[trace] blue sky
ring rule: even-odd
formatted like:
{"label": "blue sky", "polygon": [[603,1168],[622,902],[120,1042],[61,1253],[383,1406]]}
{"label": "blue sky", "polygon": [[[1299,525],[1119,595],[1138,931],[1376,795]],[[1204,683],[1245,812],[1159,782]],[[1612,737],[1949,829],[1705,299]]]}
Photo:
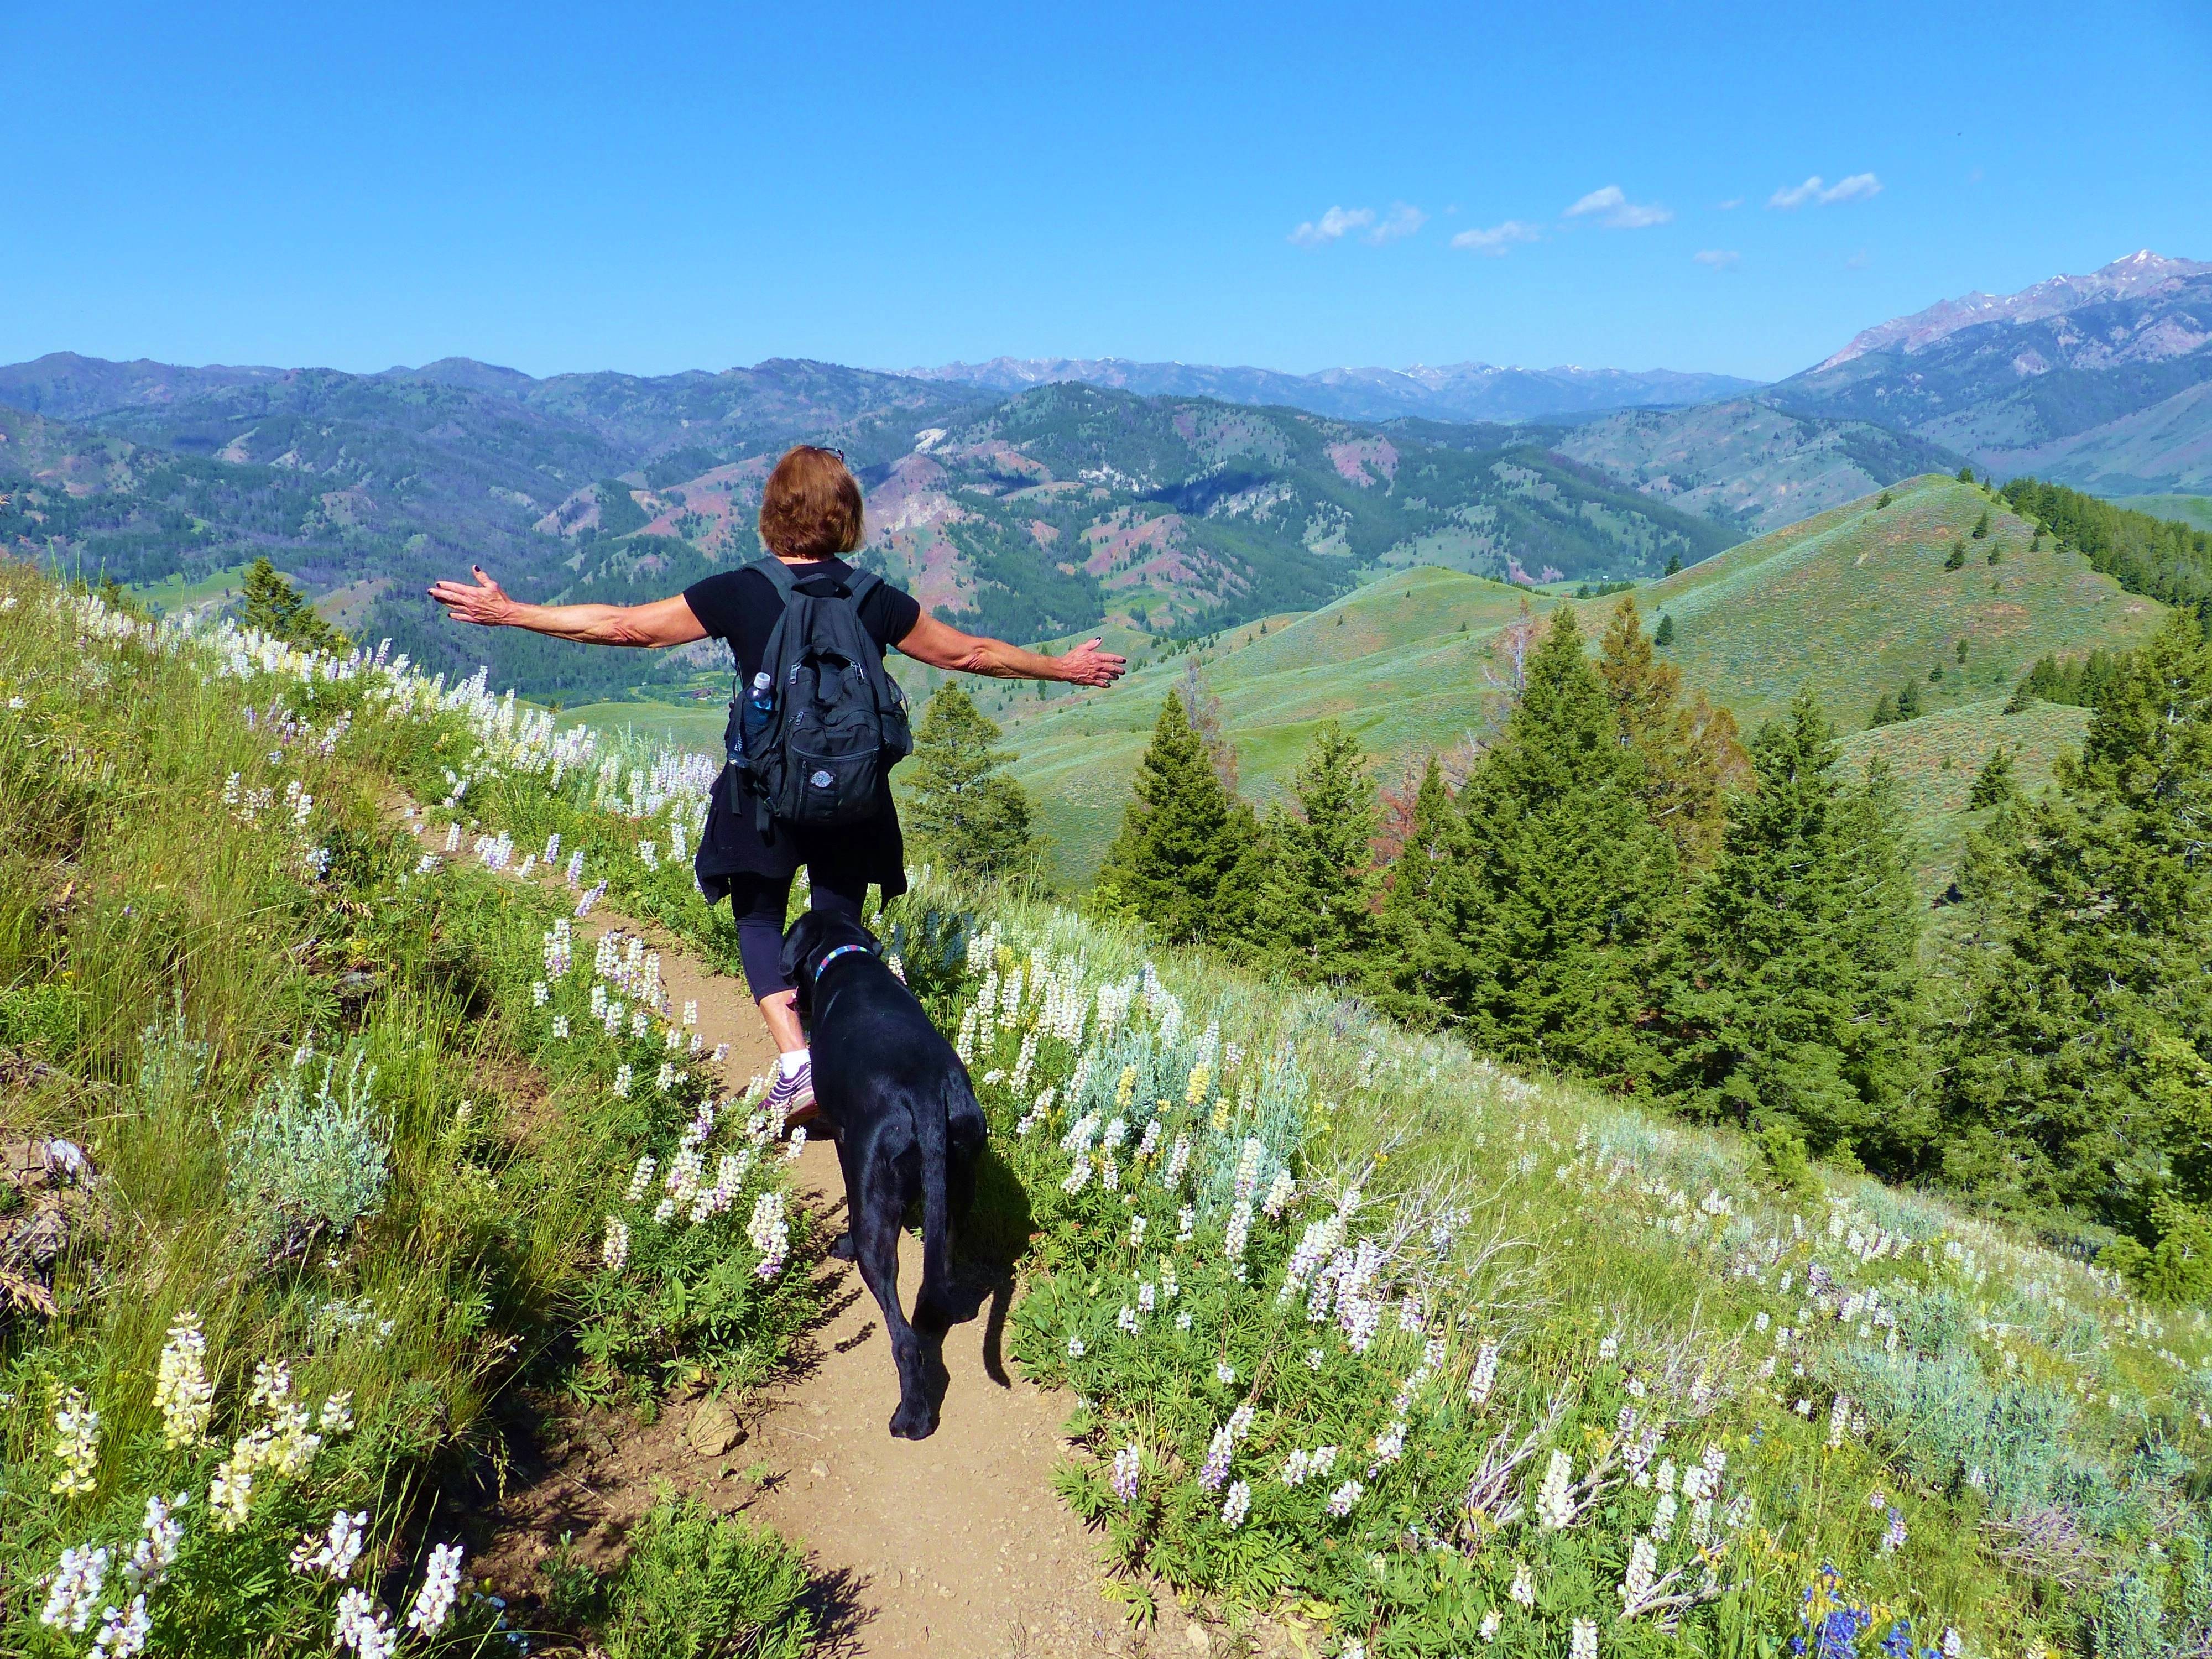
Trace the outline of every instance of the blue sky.
{"label": "blue sky", "polygon": [[1107,355],[1282,367],[1461,361],[1703,368],[1773,378],[1818,360],[1861,326],[1971,289],[2007,291],[2137,249],[2212,258],[2211,9],[2191,0],[2060,6],[1543,4],[969,6],[35,6],[0,4],[10,110],[0,265],[0,362],[65,348],[105,356],[376,368],[463,354],[531,370],[716,368],[781,355],[890,367],[1000,355]]}

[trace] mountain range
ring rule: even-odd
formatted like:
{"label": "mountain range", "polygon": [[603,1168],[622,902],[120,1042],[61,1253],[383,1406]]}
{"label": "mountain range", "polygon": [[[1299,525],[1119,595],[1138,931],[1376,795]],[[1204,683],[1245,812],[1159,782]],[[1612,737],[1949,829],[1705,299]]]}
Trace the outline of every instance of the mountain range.
{"label": "mountain range", "polygon": [[1622,409],[1702,404],[1755,390],[1760,383],[1728,375],[1658,369],[1641,372],[1565,366],[1544,369],[1498,367],[1477,362],[1405,368],[1336,368],[1302,376],[1265,368],[1137,362],[1123,359],[1021,359],[1002,356],[981,364],[954,363],[907,371],[916,377],[1011,393],[1048,383],[1073,381],[1154,396],[1205,397],[1233,403],[1294,407],[1342,419],[1378,422],[1409,416],[1449,421],[1516,422]]}
{"label": "mountain range", "polygon": [[531,374],[461,357],[362,375],[330,369],[112,362],[64,352],[0,368],[0,543],[53,563],[140,584],[212,584],[264,553],[339,610],[345,624],[459,670],[481,657],[535,694],[601,696],[693,677],[699,663],[573,652],[530,638],[457,634],[414,591],[430,578],[481,562],[526,598],[632,600],[757,554],[751,520],[768,465],[795,441],[842,448],[869,489],[873,531],[866,556],[945,613],[989,631],[1037,638],[1109,624],[1182,638],[1322,603],[1385,572],[1424,564],[1525,584],[1646,578],[1927,471],[2027,470],[2116,494],[2212,483],[2212,267],[2146,253],[2002,299],[1973,295],[1867,331],[1819,367],[1764,389],[1723,376],[1460,367],[1290,375],[1255,368],[1010,358],[901,375],[791,359],[711,373]]}
{"label": "mountain range", "polygon": [[2002,476],[2028,472],[2079,488],[2116,495],[2212,490],[2212,264],[2172,258],[2143,251],[2082,277],[2058,276],[2002,299],[1977,293],[1868,330],[1821,364],[1767,389],[1765,399],[1796,413],[1875,422],[1956,450]]}

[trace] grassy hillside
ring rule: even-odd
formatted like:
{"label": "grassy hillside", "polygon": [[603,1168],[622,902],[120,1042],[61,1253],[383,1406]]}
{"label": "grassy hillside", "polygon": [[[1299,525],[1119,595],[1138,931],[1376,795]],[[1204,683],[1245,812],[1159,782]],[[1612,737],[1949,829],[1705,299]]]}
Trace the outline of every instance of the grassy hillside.
{"label": "grassy hillside", "polygon": [[2048,785],[2057,757],[2078,748],[2090,716],[2085,708],[2037,702],[2018,714],[2004,714],[2002,700],[1991,698],[1908,721],[1850,734],[1843,742],[1844,765],[1856,778],[1877,755],[1889,764],[1897,780],[1899,801],[1913,840],[1918,886],[1931,899],[1949,883],[1974,815],[1966,811],[1966,799],[1975,778],[1991,753],[2001,744],[2013,756],[2016,783],[2031,798]]}
{"label": "grassy hillside", "polygon": [[2115,504],[2158,518],[2179,520],[2200,530],[2212,531],[2212,495],[2201,495],[2169,494],[2119,498]]}
{"label": "grassy hillside", "polygon": [[[1171,1589],[1268,1618],[1316,1655],[1442,1656],[1493,1638],[1498,1655],[1776,1659],[1798,1634],[1824,1659],[2094,1652],[2106,1659],[2202,1650],[2211,1601],[2203,1498],[2212,1391],[2203,1322],[2145,1308],[2106,1274],[1929,1197],[1813,1170],[1778,1176],[1733,1137],[1680,1130],[1584,1089],[1513,1075],[1464,1049],[1051,908],[934,887],[886,920],[907,975],[971,1062],[1030,1250],[1006,1345],[1027,1375],[1080,1397],[1061,1495],[1094,1523],[1134,1612]],[[624,903],[716,954],[728,939],[656,837],[696,822],[698,769],[590,751],[485,692],[226,639],[194,645],[21,578],[0,648],[5,1042],[31,1049],[38,1131],[90,1147],[101,1182],[66,1189],[113,1221],[85,1228],[56,1279],[60,1317],[7,1332],[0,1384],[40,1407],[9,1418],[0,1539],[8,1651],[76,1653],[35,1621],[61,1549],[96,1542],[127,1557],[147,1490],[191,1490],[185,1550],[152,1601],[159,1653],[327,1653],[336,1587],[285,1570],[286,1552],[339,1502],[371,1509],[370,1593],[413,1589],[415,1470],[468,1456],[486,1398],[514,1364],[580,1364],[548,1324],[726,1317],[708,1289],[766,1315],[737,1211],[665,1234],[623,1192],[628,1162],[694,1110],[693,1084],[645,1086],[671,1043],[583,1015],[584,963],[539,965],[550,896],[501,868],[559,827]],[[267,1272],[220,1273],[232,1221],[210,1099],[239,1121],[305,1034],[372,1051],[392,1152],[385,1209]],[[218,1426],[245,1431],[254,1362],[289,1357],[302,1395],[350,1386],[354,1420],[302,1474],[264,1459],[245,1528],[223,1531],[199,1493],[222,1447],[163,1448],[149,1373],[185,1297],[204,1315]],[[1386,607],[1468,617],[1518,597],[1440,573],[1413,573],[1343,622],[1371,658],[1443,647]],[[460,772],[483,840],[416,842],[378,804],[445,786]],[[1326,612],[1250,643],[1288,702],[1329,701],[1298,678]],[[689,1238],[711,1276],[638,1304]],[[75,1386],[101,1414],[97,1455],[52,1411]],[[629,1264],[599,1266],[599,1216],[630,1217]],[[313,798],[276,805],[287,775]],[[282,699],[285,721],[242,718]]]}
{"label": "grassy hillside", "polygon": [[1028,714],[1017,702],[1007,738],[1021,757],[1014,773],[1037,800],[1042,824],[1054,838],[1054,876],[1066,884],[1086,884],[1117,830],[1133,771],[1151,733],[1162,697],[1193,663],[1221,706],[1222,721],[1238,753],[1241,787],[1261,799],[1283,788],[1317,724],[1332,717],[1346,720],[1384,765],[1450,745],[1489,722],[1500,692],[1486,673],[1504,680],[1510,668],[1489,658],[1491,636],[1516,615],[1525,597],[1540,609],[1553,602],[1480,577],[1431,568],[1384,576],[1316,612],[1236,630],[1214,648],[1166,659],[1133,674],[1110,691],[1044,703]]}
{"label": "grassy hillside", "polygon": [[[1899,486],[1887,509],[1865,498],[1732,550],[1645,589],[1638,597],[1647,618],[1671,615],[1676,632],[1668,657],[1680,667],[1686,684],[1732,708],[1747,731],[1784,708],[1801,689],[1810,689],[1845,730],[1866,726],[1876,699],[1914,679],[1931,711],[2002,695],[2042,653],[2081,654],[2095,647],[2127,647],[2149,635],[2164,610],[2155,601],[2127,593],[2079,556],[2031,548],[2034,530],[1978,488],[1932,474]],[[1966,549],[1960,569],[1943,568],[1954,543]],[[1990,515],[1990,534],[1978,540],[1971,532],[1984,511]]]}
{"label": "grassy hillside", "polygon": [[[252,635],[149,624],[2,560],[0,568],[0,1652],[43,1659],[101,1653],[289,1656],[329,1653],[341,1585],[301,1565],[319,1539],[362,1555],[356,1581],[400,1617],[424,1594],[410,1654],[511,1652],[507,1616],[485,1595],[438,1607],[432,1541],[483,1559],[517,1449],[549,1443],[560,1398],[648,1407],[678,1366],[740,1387],[775,1364],[815,1304],[805,1275],[767,1268],[745,1226],[757,1200],[781,1206],[783,1167],[729,1114],[718,1146],[687,1127],[716,1083],[641,957],[592,959],[574,893],[526,877],[535,860],[459,816],[454,768],[517,830],[522,805],[594,874],[622,847],[624,895],[642,912],[661,899],[635,851],[641,823],[598,781],[597,755],[470,687],[440,689],[389,665],[308,658]],[[641,1156],[671,1165],[680,1146],[747,1151],[743,1170],[723,1163],[720,1205],[668,1226],[629,1197]],[[795,1644],[808,1626],[790,1547],[733,1528],[719,1543],[785,1589],[775,1621]],[[694,813],[696,787],[663,767],[638,811]]]}

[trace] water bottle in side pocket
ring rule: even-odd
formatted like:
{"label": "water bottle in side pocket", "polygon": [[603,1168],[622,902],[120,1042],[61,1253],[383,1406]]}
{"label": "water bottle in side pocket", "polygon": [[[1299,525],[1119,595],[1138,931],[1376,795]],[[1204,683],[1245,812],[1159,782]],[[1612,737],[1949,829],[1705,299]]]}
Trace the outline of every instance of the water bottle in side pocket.
{"label": "water bottle in side pocket", "polygon": [[773,720],[774,707],[771,677],[766,671],[755,674],[750,690],[744,700],[740,713],[740,735],[743,754],[748,757],[757,757],[760,753],[763,738]]}

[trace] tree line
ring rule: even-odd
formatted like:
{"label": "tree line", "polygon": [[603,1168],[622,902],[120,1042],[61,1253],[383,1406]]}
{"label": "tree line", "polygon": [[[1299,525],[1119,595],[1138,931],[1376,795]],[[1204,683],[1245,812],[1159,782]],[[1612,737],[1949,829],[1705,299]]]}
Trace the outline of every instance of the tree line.
{"label": "tree line", "polygon": [[[1572,609],[1562,608],[1527,654],[1511,713],[1459,778],[1435,757],[1408,800],[1384,800],[1355,733],[1334,722],[1316,731],[1285,799],[1257,810],[1237,789],[1232,755],[1194,682],[1167,696],[1089,905],[1263,969],[1365,996],[1411,1024],[1455,1029],[1480,1049],[1754,1133],[1779,1179],[1809,1153],[2069,1223],[2150,1291],[2178,1298],[2212,1293],[2212,878],[2203,822],[2212,805],[2212,655],[2193,617],[2178,612],[2147,646],[2100,665],[2085,744],[2038,799],[2023,796],[2000,749],[1974,784],[1978,820],[1948,894],[1951,926],[1929,930],[1887,768],[1846,769],[1834,726],[1808,695],[1744,743],[1729,714],[1685,692],[1624,599],[1591,654]],[[1035,874],[1038,837],[991,724],[953,687],[925,711],[908,803],[917,847],[968,872],[1002,878]]]}

